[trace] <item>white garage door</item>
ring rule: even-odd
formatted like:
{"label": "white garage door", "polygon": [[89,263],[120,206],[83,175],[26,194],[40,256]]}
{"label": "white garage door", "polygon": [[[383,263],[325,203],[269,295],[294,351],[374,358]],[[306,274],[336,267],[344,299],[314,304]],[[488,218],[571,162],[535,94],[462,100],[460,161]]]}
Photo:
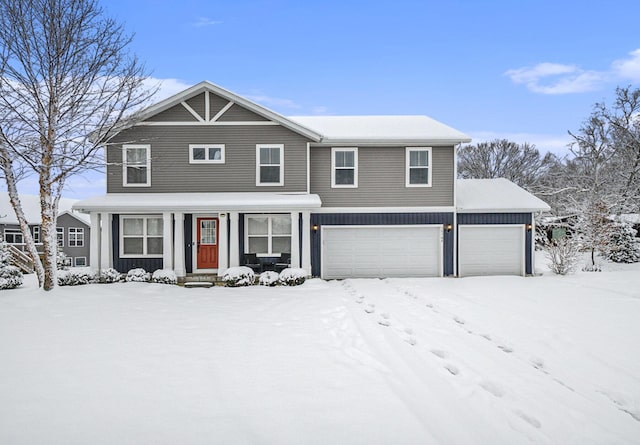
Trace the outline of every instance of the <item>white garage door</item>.
{"label": "white garage door", "polygon": [[322,231],[322,277],[326,279],[357,277],[409,277],[442,276],[442,225],[397,225],[395,226],[323,226]]}
{"label": "white garage door", "polygon": [[523,225],[460,225],[458,231],[458,252],[459,276],[492,275],[524,275],[525,245],[525,229]]}

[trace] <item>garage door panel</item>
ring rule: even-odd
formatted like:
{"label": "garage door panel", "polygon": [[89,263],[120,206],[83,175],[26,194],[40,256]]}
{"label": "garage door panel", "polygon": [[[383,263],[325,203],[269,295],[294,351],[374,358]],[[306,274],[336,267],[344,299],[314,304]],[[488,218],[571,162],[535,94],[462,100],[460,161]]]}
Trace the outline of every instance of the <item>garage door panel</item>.
{"label": "garage door panel", "polygon": [[323,239],[322,254],[322,278],[373,277],[441,276],[442,246],[441,235],[442,225],[432,226],[342,226],[324,227],[322,235]]}
{"label": "garage door panel", "polygon": [[458,259],[460,276],[489,275],[522,275],[524,264],[524,226],[520,225],[514,226],[503,225],[485,226],[469,226],[459,225]]}

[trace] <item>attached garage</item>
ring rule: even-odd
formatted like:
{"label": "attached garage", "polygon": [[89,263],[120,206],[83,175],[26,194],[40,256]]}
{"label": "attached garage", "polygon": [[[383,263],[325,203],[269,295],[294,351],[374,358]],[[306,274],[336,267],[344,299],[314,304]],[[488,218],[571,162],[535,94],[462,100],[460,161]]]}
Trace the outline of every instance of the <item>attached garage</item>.
{"label": "attached garage", "polygon": [[323,279],[382,277],[426,277],[443,275],[443,225],[347,226],[343,225],[322,226],[321,275]]}
{"label": "attached garage", "polygon": [[466,276],[489,275],[525,275],[525,254],[526,226],[521,224],[501,224],[499,225],[459,225],[458,230],[458,275],[462,277]]}

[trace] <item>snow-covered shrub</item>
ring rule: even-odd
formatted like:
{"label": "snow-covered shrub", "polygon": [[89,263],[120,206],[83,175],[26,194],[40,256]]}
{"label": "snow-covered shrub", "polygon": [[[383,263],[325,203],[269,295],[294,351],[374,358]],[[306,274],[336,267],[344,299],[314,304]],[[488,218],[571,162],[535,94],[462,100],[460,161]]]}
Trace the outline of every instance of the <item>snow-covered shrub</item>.
{"label": "snow-covered shrub", "polygon": [[154,271],[152,277],[152,283],[169,284],[173,284],[173,285],[177,284],[177,277],[174,271],[170,269],[159,269]]}
{"label": "snow-covered shrub", "polygon": [[309,275],[304,269],[300,268],[287,268],[282,271],[279,276],[279,280],[282,285],[289,286],[295,286],[303,284]]}
{"label": "snow-covered shrub", "polygon": [[68,270],[64,270],[58,271],[57,276],[58,286],[71,286],[88,284],[92,283],[96,281],[96,274],[91,268],[87,267],[77,267],[75,268],[69,268]]}
{"label": "snow-covered shrub", "polygon": [[122,275],[116,270],[112,268],[108,268],[106,269],[101,269],[99,277],[99,283],[113,283],[121,281]]}
{"label": "snow-covered shrub", "polygon": [[56,262],[57,270],[67,270],[71,264],[71,260],[65,253],[61,251],[57,251],[56,256]]}
{"label": "snow-covered shrub", "polygon": [[577,267],[580,256],[580,244],[576,239],[566,236],[561,238],[552,240],[546,243],[546,249],[550,262],[549,266],[551,271],[556,274],[563,275],[573,273]]}
{"label": "snow-covered shrub", "polygon": [[151,279],[151,274],[147,272],[142,268],[136,268],[128,271],[127,275],[125,279],[128,282],[149,282]]}
{"label": "snow-covered shrub", "polygon": [[275,286],[278,284],[279,280],[279,275],[277,272],[273,271],[264,271],[259,277],[259,283],[260,285],[269,286]]}
{"label": "snow-covered shrub", "polygon": [[245,266],[239,266],[237,267],[232,267],[226,270],[223,274],[222,279],[227,287],[236,287],[253,285],[255,281],[255,274],[253,270],[249,267]]}
{"label": "snow-covered shrub", "polygon": [[11,255],[9,251],[8,245],[6,242],[2,241],[1,243],[0,241],[0,267],[1,267],[5,265],[10,265],[11,259]]}
{"label": "snow-covered shrub", "polygon": [[616,224],[611,236],[611,240],[606,253],[606,258],[611,261],[618,263],[634,263],[640,261],[640,249],[635,239],[636,231],[630,224],[624,222]]}
{"label": "snow-covered shrub", "polygon": [[11,265],[5,264],[0,266],[0,290],[13,289],[23,284],[23,275],[19,269]]}

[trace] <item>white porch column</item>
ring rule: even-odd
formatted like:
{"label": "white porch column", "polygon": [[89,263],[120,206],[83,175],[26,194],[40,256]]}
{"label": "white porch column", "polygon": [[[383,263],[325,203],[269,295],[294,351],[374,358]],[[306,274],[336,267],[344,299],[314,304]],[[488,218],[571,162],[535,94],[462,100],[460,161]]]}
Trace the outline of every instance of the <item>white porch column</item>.
{"label": "white porch column", "polygon": [[300,267],[299,232],[299,212],[291,212],[291,267],[296,268]]}
{"label": "white porch column", "polygon": [[100,226],[101,230],[100,237],[100,257],[99,268],[108,268],[113,266],[111,262],[111,253],[112,249],[111,244],[111,214],[102,212],[100,215],[101,224]]}
{"label": "white porch column", "polygon": [[93,270],[100,271],[100,235],[101,233],[99,215],[97,212],[90,212],[90,224],[91,228],[90,237],[90,255],[89,262],[90,266]]}
{"label": "white porch column", "polygon": [[184,213],[174,213],[175,229],[175,233],[174,237],[175,241],[174,252],[174,270],[177,277],[186,277],[185,264],[184,239]]}
{"label": "white porch column", "polygon": [[310,211],[302,211],[302,250],[301,267],[309,274],[311,274],[311,246],[310,233],[311,229],[310,224]]}
{"label": "white porch column", "polygon": [[219,213],[218,236],[218,270],[221,272],[227,269],[229,264],[228,259],[228,238],[227,221],[228,219],[225,213]]}
{"label": "white porch column", "polygon": [[163,212],[163,269],[173,269],[173,233],[172,214],[169,212]]}
{"label": "white porch column", "polygon": [[239,266],[240,259],[239,244],[239,216],[238,212],[229,212],[230,239],[229,242],[230,243],[229,250],[229,266],[234,267]]}

